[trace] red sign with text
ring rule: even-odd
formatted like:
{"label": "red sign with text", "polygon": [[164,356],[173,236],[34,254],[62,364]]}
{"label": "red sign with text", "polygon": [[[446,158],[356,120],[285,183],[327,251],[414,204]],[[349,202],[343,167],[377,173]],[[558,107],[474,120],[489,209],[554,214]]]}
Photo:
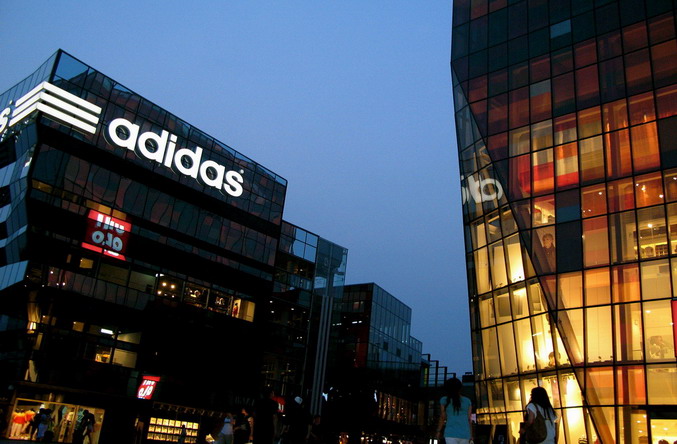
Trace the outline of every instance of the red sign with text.
{"label": "red sign with text", "polygon": [[152,376],[143,376],[143,380],[140,385],[137,392],[137,399],[151,399],[158,382],[160,381],[160,377]]}
{"label": "red sign with text", "polygon": [[131,223],[118,219],[91,209],[88,215],[86,236],[82,245],[83,247],[118,259],[125,260],[124,254],[131,229]]}

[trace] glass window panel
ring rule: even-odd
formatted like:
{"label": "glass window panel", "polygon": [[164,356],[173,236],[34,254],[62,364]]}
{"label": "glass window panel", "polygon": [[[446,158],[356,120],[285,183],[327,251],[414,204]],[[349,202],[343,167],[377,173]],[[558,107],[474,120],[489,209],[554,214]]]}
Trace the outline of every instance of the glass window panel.
{"label": "glass window panel", "polygon": [[619,427],[618,442],[633,444],[642,444],[649,443],[648,436],[647,419],[647,411],[638,409],[635,405],[630,406],[617,407],[618,420],[619,424],[626,424],[627,426]]}
{"label": "glass window panel", "polygon": [[498,351],[498,342],[496,336],[496,331],[495,327],[482,330],[482,339],[484,355],[485,369],[486,369],[488,378],[497,377],[501,377],[500,367],[500,363]]}
{"label": "glass window panel", "polygon": [[605,175],[604,156],[603,145],[601,136],[583,140],[579,142],[580,166],[581,181],[584,183],[588,183],[602,179]]}
{"label": "glass window panel", "polygon": [[677,85],[672,85],[656,91],[656,101],[659,118],[666,118],[677,114]]}
{"label": "glass window panel", "polygon": [[655,112],[654,101],[652,92],[645,93],[634,96],[629,99],[629,112],[631,125],[643,124],[655,120]]}
{"label": "glass window panel", "polygon": [[677,386],[674,382],[677,378],[677,364],[662,364],[647,366],[647,379],[648,403],[651,405],[673,405],[677,404]]}
{"label": "glass window panel", "polygon": [[642,296],[643,300],[670,298],[672,294],[670,286],[670,267],[667,259],[645,262],[641,264],[641,282]]}
{"label": "glass window panel", "polygon": [[668,248],[665,218],[665,210],[663,206],[655,207],[642,209],[637,211],[639,236],[640,258],[644,259],[649,258],[665,256],[668,254]]}
{"label": "glass window panel", "polygon": [[613,178],[623,177],[632,174],[632,157],[631,153],[629,131],[627,129],[605,134],[604,136],[607,164],[607,178]]}
{"label": "glass window panel", "polygon": [[486,224],[488,235],[489,242],[494,242],[502,237],[501,232],[500,218],[498,211],[492,213],[486,217]]}
{"label": "glass window panel", "polygon": [[499,241],[497,243],[490,245],[489,249],[491,260],[491,266],[494,288],[504,287],[508,285],[504,248],[503,243]]}
{"label": "glass window panel", "polygon": [[579,109],[580,108],[585,108],[599,104],[599,90],[598,69],[596,65],[592,65],[585,68],[579,69],[575,71],[576,87],[576,96]]}
{"label": "glass window panel", "polygon": [[540,121],[551,117],[551,91],[550,80],[545,80],[540,82],[530,84],[531,121]]}
{"label": "glass window panel", "polygon": [[551,56],[552,63],[552,72],[553,76],[567,72],[573,70],[573,59],[571,47],[567,47],[560,50],[553,52]]}
{"label": "glass window panel", "polygon": [[515,234],[505,239],[505,244],[507,251],[509,274],[510,283],[514,283],[525,280],[525,276],[520,246],[519,235]]}
{"label": "glass window panel", "polygon": [[593,39],[577,44],[574,48],[574,56],[575,64],[576,68],[580,68],[591,64],[597,61],[596,47],[596,43]]}
{"label": "glass window panel", "polygon": [[582,276],[580,272],[574,272],[572,273],[560,274],[558,281],[558,309],[578,308],[583,305],[583,294],[582,289],[583,287]]}
{"label": "glass window panel", "polygon": [[473,245],[473,249],[476,249],[485,246],[487,243],[485,228],[485,224],[483,219],[479,219],[481,220],[476,221],[471,224],[471,234]]}
{"label": "glass window panel", "polygon": [[590,368],[586,370],[586,390],[589,395],[594,395],[594,404],[614,404],[614,380],[613,369],[610,367],[602,367],[600,368]]}
{"label": "glass window panel", "polygon": [[608,208],[610,212],[622,211],[632,209],[635,207],[634,202],[634,193],[635,187],[632,178],[628,178],[610,182],[609,181],[607,189],[608,195]]}
{"label": "glass window panel", "polygon": [[[522,409],[521,391],[519,387],[519,379],[515,378],[512,378],[505,381],[504,382],[506,405],[508,411],[521,411]],[[519,424],[521,414],[517,413],[516,423],[510,425],[515,434],[516,434],[519,429]],[[515,414],[513,412],[509,417]]]}
{"label": "glass window panel", "polygon": [[528,291],[528,295],[530,308],[532,314],[538,314],[544,312],[547,308],[544,300],[544,296],[542,292],[541,287],[537,279],[535,279],[530,281],[527,287]]}
{"label": "glass window panel", "polygon": [[582,207],[581,208],[583,218],[601,215],[607,213],[606,204],[607,199],[606,192],[606,186],[602,184],[587,187],[582,189],[581,196]]}
{"label": "glass window panel", "polygon": [[540,274],[551,273],[556,270],[556,249],[554,228],[550,227],[536,230],[533,231],[533,236],[532,240],[533,244],[533,253],[537,269]]}
{"label": "glass window panel", "polygon": [[646,91],[651,89],[651,71],[649,59],[649,53],[648,49],[644,49],[624,55],[625,65],[625,71],[627,94],[634,94]]}
{"label": "glass window panel", "polygon": [[626,128],[628,125],[628,119],[626,99],[621,99],[614,102],[606,103],[602,106],[603,116],[603,127],[605,132],[613,131],[619,129]]}
{"label": "glass window panel", "polygon": [[527,154],[523,156],[512,158],[510,160],[510,176],[509,191],[511,200],[518,200],[530,196],[531,192],[531,156]]}
{"label": "glass window panel", "polygon": [[664,186],[666,193],[666,201],[669,202],[677,201],[677,169],[673,169],[669,170],[664,170]]}
{"label": "glass window panel", "polygon": [[631,128],[631,135],[633,158],[634,171],[637,173],[659,168],[660,166],[660,158],[657,131],[655,121],[647,124],[636,126]]}
{"label": "glass window panel", "polygon": [[486,293],[491,290],[490,272],[488,263],[489,261],[487,248],[485,247],[474,252],[474,259],[477,290],[478,294]]}
{"label": "glass window panel", "polygon": [[571,358],[574,365],[583,363],[584,338],[583,319],[583,309],[575,309],[571,310],[561,311],[559,314],[558,327],[563,330],[563,334],[568,340],[567,345],[571,352]]}
{"label": "glass window panel", "polygon": [[512,310],[513,315],[516,319],[528,316],[529,314],[527,296],[526,288],[523,282],[511,288]]}
{"label": "glass window panel", "polygon": [[494,134],[508,130],[508,94],[502,94],[497,96],[496,96],[489,99],[488,108],[488,126],[489,134]]}
{"label": "glass window panel", "polygon": [[600,107],[593,107],[578,112],[578,134],[581,139],[596,135],[602,133],[602,124]]}
{"label": "glass window panel", "polygon": [[614,214],[609,216],[609,224],[610,222],[609,232],[611,251],[611,261],[614,263],[619,263],[637,260],[638,256],[635,216],[634,212],[630,211],[629,212]]}
{"label": "glass window panel", "polygon": [[677,204],[671,204],[667,206],[668,210],[668,230],[670,242],[668,254],[677,254]]}
{"label": "glass window panel", "polygon": [[554,165],[553,152],[552,148],[532,153],[533,167],[532,173],[533,177],[533,194],[541,194],[551,192],[554,190]]}
{"label": "glass window panel", "polygon": [[649,30],[650,40],[652,44],[671,39],[675,37],[675,31],[673,15],[668,13],[650,20],[649,25]]}
{"label": "glass window panel", "polygon": [[515,350],[515,339],[513,335],[513,327],[512,323],[507,323],[498,326],[499,341],[501,349],[500,351],[501,355],[501,362],[503,375],[515,374],[518,373],[516,353]]}
{"label": "glass window panel", "polygon": [[510,131],[509,136],[510,143],[509,144],[509,150],[510,156],[514,156],[528,153],[530,150],[530,130],[528,126],[520,128]]}
{"label": "glass window panel", "polygon": [[606,304],[610,303],[610,293],[611,289],[610,278],[610,273],[608,268],[598,268],[598,269],[585,270],[585,302],[587,306]]}
{"label": "glass window panel", "polygon": [[558,189],[563,189],[577,185],[579,180],[578,161],[578,151],[576,143],[571,143],[559,146],[555,148],[556,166],[556,179]]}
{"label": "glass window panel", "polygon": [[532,214],[534,227],[548,225],[555,223],[555,200],[554,195],[550,195],[533,199],[533,209]]}
{"label": "glass window panel", "polygon": [[654,79],[654,83],[656,87],[662,87],[674,83],[674,81],[677,76],[677,58],[675,58],[675,54],[677,54],[677,40],[670,40],[670,41],[656,45],[651,47],[651,55]]}
{"label": "glass window panel", "polygon": [[[561,367],[564,366],[570,366],[570,363],[566,349],[562,341],[558,330],[556,328],[554,331],[556,350],[553,357],[556,357],[556,364]],[[549,358],[550,362],[552,360]]]}
{"label": "glass window panel", "polygon": [[491,157],[493,161],[496,161],[504,159],[508,157],[508,132],[503,132],[503,133],[491,136],[488,139],[488,143],[487,148]]}
{"label": "glass window panel", "polygon": [[642,21],[640,22],[623,28],[623,42],[625,51],[630,52],[648,46],[648,37],[647,33],[646,22]]}
{"label": "glass window panel", "polygon": [[614,57],[619,55],[622,53],[621,40],[621,35],[619,31],[615,31],[605,35],[598,38],[598,49],[600,57],[602,60]]}
{"label": "glass window panel", "polygon": [[582,229],[580,221],[574,221],[556,225],[557,255],[557,269],[563,272],[578,270],[583,268],[583,260]]}
{"label": "glass window panel", "polygon": [[664,202],[664,196],[662,184],[661,172],[657,172],[635,177],[636,204],[638,208],[660,204]]}
{"label": "glass window panel", "polygon": [[583,221],[583,235],[584,257],[584,263],[586,267],[591,267],[599,265],[605,265],[609,263],[608,228],[607,217],[603,216],[598,218],[588,219]]}
{"label": "glass window panel", "polygon": [[479,301],[480,311],[480,318],[481,326],[484,328],[495,324],[495,313],[493,303],[493,299],[491,294],[486,294],[481,296]]}
{"label": "glass window panel", "polygon": [[526,125],[529,123],[529,90],[528,86],[523,88],[514,90],[510,92],[510,113],[509,120],[510,128],[514,128]]}
{"label": "glass window panel", "polygon": [[531,227],[531,204],[530,200],[522,200],[524,201],[517,202],[513,204],[513,214],[516,220],[519,227],[523,229]]}
{"label": "glass window panel", "polygon": [[637,264],[617,266],[612,268],[612,294],[614,302],[621,302],[638,301],[640,298],[640,291],[639,268]]}
{"label": "glass window panel", "polygon": [[671,301],[669,300],[646,302],[643,304],[646,348],[648,361],[652,361],[675,360],[674,338],[672,324],[673,323]]}
{"label": "glass window panel", "polygon": [[577,129],[576,114],[572,113],[554,119],[554,133],[555,131],[554,142],[557,145],[574,141],[577,137]]}
{"label": "glass window panel", "polygon": [[573,73],[569,73],[556,77],[552,81],[552,89],[553,111],[554,116],[558,116],[575,111],[574,81],[574,77]]}
{"label": "glass window panel", "polygon": [[[600,307],[592,307],[586,309],[586,324],[587,332],[586,337],[587,363],[612,361],[613,357],[613,333],[611,317],[611,306],[602,306]],[[613,377],[611,377],[610,385],[613,385]],[[613,391],[607,395],[613,397]],[[614,403],[612,398],[611,403]]]}
{"label": "glass window panel", "polygon": [[549,324],[547,315],[543,314],[531,318],[533,335],[532,333],[534,351],[538,368],[543,369],[550,367],[549,355],[554,351],[553,347],[550,324]]}
{"label": "glass window panel", "polygon": [[619,304],[614,306],[616,349],[616,360],[620,362],[639,361],[643,360],[643,340],[642,311],[639,303],[631,303],[629,304]]}
{"label": "glass window panel", "polygon": [[562,192],[557,194],[556,220],[560,222],[565,222],[575,220],[580,218],[580,198],[578,189]]}
{"label": "glass window panel", "polygon": [[513,217],[512,211],[508,205],[501,210],[501,224],[503,229],[504,235],[508,235],[516,232],[518,228],[516,223]]}
{"label": "glass window panel", "polygon": [[600,90],[602,102],[607,102],[625,96],[625,86],[623,70],[623,61],[622,57],[617,57],[613,59],[600,62],[599,67],[599,74],[601,86]]}
{"label": "glass window panel", "polygon": [[553,145],[552,126],[552,120],[547,120],[542,122],[535,124],[531,126],[531,150],[535,151],[552,146]]}

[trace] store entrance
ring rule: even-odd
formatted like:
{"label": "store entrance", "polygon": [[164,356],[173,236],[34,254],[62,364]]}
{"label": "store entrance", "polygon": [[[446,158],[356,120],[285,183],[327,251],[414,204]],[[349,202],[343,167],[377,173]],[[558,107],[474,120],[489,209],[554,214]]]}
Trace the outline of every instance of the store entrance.
{"label": "store entrance", "polygon": [[42,440],[46,434],[51,437],[50,442],[81,444],[87,443],[92,444],[98,444],[99,436],[105,413],[103,409],[85,406],[20,398],[16,400],[12,413],[7,438],[15,440]]}

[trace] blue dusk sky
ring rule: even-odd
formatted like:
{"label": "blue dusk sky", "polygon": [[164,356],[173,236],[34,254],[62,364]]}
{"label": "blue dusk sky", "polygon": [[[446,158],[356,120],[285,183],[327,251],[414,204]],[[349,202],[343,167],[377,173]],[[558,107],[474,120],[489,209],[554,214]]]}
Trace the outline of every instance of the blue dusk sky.
{"label": "blue dusk sky", "polygon": [[284,219],[349,249],[347,283],[374,282],[412,308],[412,335],[423,342],[423,350],[459,374],[472,369],[458,166],[454,128],[450,70],[451,0],[217,1],[52,1],[4,0],[0,9],[0,91],[4,91],[31,73],[60,48],[289,180]]}

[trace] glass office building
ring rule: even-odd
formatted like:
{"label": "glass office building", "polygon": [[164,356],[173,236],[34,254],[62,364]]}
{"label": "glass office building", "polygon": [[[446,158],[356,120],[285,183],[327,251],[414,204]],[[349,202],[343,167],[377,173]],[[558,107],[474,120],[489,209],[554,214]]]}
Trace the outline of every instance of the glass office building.
{"label": "glass office building", "polygon": [[[320,326],[320,314],[329,302],[314,304],[316,295],[336,297],[343,285],[347,250],[282,221],[287,180],[60,50],[31,75],[0,96],[0,381],[0,406],[7,415],[7,436],[18,440],[33,437],[27,420],[40,408],[52,409],[55,442],[73,442],[85,409],[96,416],[92,442],[176,441],[182,423],[188,427],[187,442],[203,442],[226,410],[252,404],[264,384],[272,385],[281,395],[322,395],[313,380],[317,368],[323,369],[329,325]],[[286,267],[291,262],[303,263],[302,270]]]}
{"label": "glass office building", "polygon": [[675,38],[675,5],[669,0],[454,0],[451,64],[462,192],[478,423],[494,425],[495,434],[514,441],[532,386],[545,386],[561,419],[561,443],[641,443],[677,440],[677,361],[675,356],[677,275],[677,45]]}

